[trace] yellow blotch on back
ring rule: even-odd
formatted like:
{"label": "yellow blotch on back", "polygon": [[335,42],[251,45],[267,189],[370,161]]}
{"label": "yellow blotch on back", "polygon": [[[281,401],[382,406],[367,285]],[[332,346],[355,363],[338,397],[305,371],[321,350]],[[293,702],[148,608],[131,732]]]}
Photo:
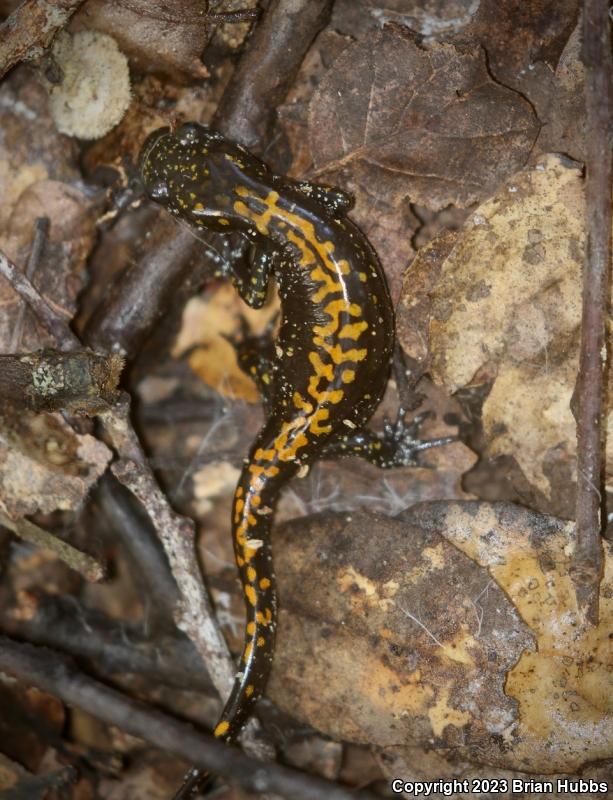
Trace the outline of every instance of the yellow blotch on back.
{"label": "yellow blotch on back", "polygon": [[224,735],[229,729],[230,725],[227,720],[222,720],[224,721],[219,722],[214,731],[214,736],[219,737]]}

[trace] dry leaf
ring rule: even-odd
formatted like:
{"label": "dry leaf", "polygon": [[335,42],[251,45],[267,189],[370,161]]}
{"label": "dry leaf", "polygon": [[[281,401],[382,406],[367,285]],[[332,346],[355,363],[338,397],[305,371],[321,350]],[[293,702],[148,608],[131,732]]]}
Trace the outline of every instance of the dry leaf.
{"label": "dry leaf", "polygon": [[489,572],[493,579],[504,591],[536,639],[536,647],[527,649],[507,675],[505,693],[517,702],[517,719],[504,733],[503,740],[509,748],[510,760],[493,757],[492,763],[530,771],[563,772],[576,771],[589,762],[613,757],[613,664],[610,638],[613,624],[613,545],[603,539],[604,565],[600,591],[599,625],[593,627],[583,618],[577,607],[574,586],[570,576],[575,540],[574,524],[538,514],[509,504],[464,503],[448,504],[439,503],[417,508],[415,514],[408,512],[407,519],[429,525],[444,532],[445,538]]}
{"label": "dry leaf", "polygon": [[[528,3],[523,0],[505,0],[504,4],[496,0],[480,0],[474,17],[458,38],[481,43],[488,55],[488,67],[496,80],[525,94],[534,103],[534,95],[538,94],[534,73],[545,67],[551,73],[556,67],[561,54],[576,24],[580,5],[579,0],[532,0]],[[537,75],[537,80],[543,80],[542,75]]]}
{"label": "dry leaf", "polygon": [[561,55],[553,80],[548,105],[538,114],[544,122],[535,149],[540,152],[556,152],[563,153],[579,161],[585,161],[585,129],[586,125],[585,98],[585,68],[581,59],[581,22],[570,37],[564,50]]}
{"label": "dry leaf", "polygon": [[1,419],[0,436],[0,505],[5,513],[14,518],[41,512],[46,513],[56,510],[78,510],[82,505],[91,487],[103,473],[113,455],[105,444],[88,434],[78,435],[58,415],[42,414],[35,415],[24,413],[17,419]]}
{"label": "dry leaf", "polygon": [[429,327],[432,303],[431,294],[438,283],[445,260],[455,245],[458,235],[452,232],[445,231],[420,251],[405,275],[400,301],[397,306],[396,329],[397,338],[406,354],[424,366],[428,364],[430,353]]}
{"label": "dry leaf", "polygon": [[71,19],[70,30],[96,30],[112,36],[137,70],[164,73],[173,80],[203,79],[209,75],[200,58],[210,36],[210,29],[202,15],[204,8],[199,0],[100,0],[91,0]]}
{"label": "dry leaf", "polygon": [[184,312],[182,326],[172,353],[176,358],[190,349],[189,362],[191,367],[205,383],[226,396],[245,399],[249,402],[256,402],[260,399],[255,383],[239,368],[234,347],[226,337],[241,339],[241,316],[247,322],[250,329],[256,335],[262,333],[278,311],[278,298],[267,303],[264,310],[254,310],[247,306],[230,283],[220,283],[200,298],[194,298],[188,302]]}
{"label": "dry leaf", "polygon": [[506,673],[534,640],[506,597],[485,571],[443,539],[439,531],[430,531],[392,519],[356,512],[348,516],[324,515],[284,526],[275,536],[275,559],[280,585],[280,621],[271,696],[283,708],[333,737],[382,747],[435,740],[439,747],[461,746],[469,726],[473,736],[500,733],[514,720],[514,702],[503,693]]}
{"label": "dry leaf", "polygon": [[[7,223],[4,235],[0,235],[0,248],[24,270],[33,241],[36,219],[44,215],[50,219],[49,232],[40,262],[32,277],[33,285],[69,320],[74,313],[77,297],[82,287],[84,265],[96,238],[95,219],[95,205],[81,190],[59,181],[41,180],[29,185],[15,203],[13,212]],[[42,346],[55,346],[55,341],[35,319],[33,314],[5,280],[0,281],[0,300],[4,306],[0,326],[0,350],[7,352],[20,352],[38,349]],[[17,322],[23,314],[23,324]]]}
{"label": "dry leaf", "polygon": [[437,210],[451,203],[463,206],[483,198],[506,176],[524,164],[537,133],[537,122],[529,104],[518,94],[491,81],[480,49],[464,50],[445,44],[432,44],[427,50],[419,47],[405,28],[388,25],[383,31],[346,49],[321,83],[311,103],[310,143],[317,174],[330,180],[347,167],[353,178],[389,204],[396,204],[408,196],[413,201]]}
{"label": "dry leaf", "polygon": [[0,89],[0,106],[2,118],[2,138],[0,142],[0,184],[2,191],[0,198],[0,233],[5,233],[5,227],[19,197],[33,183],[46,180],[70,181],[78,179],[76,143],[57,131],[48,110],[49,102],[47,93],[28,68],[18,68],[4,80]]}
{"label": "dry leaf", "polygon": [[606,570],[601,590],[601,625],[591,629],[578,615],[569,571],[574,526],[507,504],[437,502],[416,505],[398,521],[359,512],[347,517],[324,515],[284,526],[275,536],[275,558],[280,585],[280,625],[270,696],[284,709],[333,737],[398,749],[427,745],[450,750],[454,757],[510,769],[547,772],[576,770],[589,761],[613,757],[613,715],[609,633],[613,616],[613,553],[607,544]]}
{"label": "dry leaf", "polygon": [[[552,496],[551,473],[553,463],[567,465],[568,478],[573,476],[576,447],[575,427],[569,404],[574,387],[578,363],[578,336],[581,308],[581,275],[584,241],[584,199],[580,167],[558,156],[544,156],[536,166],[518,173],[495,196],[476,210],[455,239],[437,240],[419,254],[407,275],[405,305],[418,304],[421,323],[408,333],[411,317],[405,312],[402,336],[412,350],[423,356],[416,343],[423,334],[428,302],[431,316],[428,332],[432,374],[451,391],[483,380],[494,381],[483,408],[483,422],[489,455],[513,455],[531,484],[548,497]],[[568,480],[554,490],[568,493]],[[608,475],[613,468],[609,454]]]}

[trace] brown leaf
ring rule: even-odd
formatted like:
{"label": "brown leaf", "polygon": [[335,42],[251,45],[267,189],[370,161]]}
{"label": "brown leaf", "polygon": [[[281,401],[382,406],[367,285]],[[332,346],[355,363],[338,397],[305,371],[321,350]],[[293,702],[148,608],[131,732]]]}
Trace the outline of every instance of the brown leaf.
{"label": "brown leaf", "polygon": [[4,233],[9,218],[20,195],[33,183],[46,180],[72,181],[79,178],[76,143],[57,131],[48,110],[49,102],[47,93],[29,68],[17,68],[0,86],[0,107],[2,111],[2,138],[0,142],[0,185],[2,189],[0,196],[0,234]]}
{"label": "brown leaf", "polygon": [[479,44],[486,51],[489,70],[496,81],[517,91],[531,103],[541,123],[542,146],[536,148],[542,152],[561,152],[578,158],[580,151],[561,140],[560,134],[567,128],[572,131],[581,126],[584,117],[582,89],[574,85],[575,94],[564,85],[569,75],[557,74],[562,53],[576,24],[580,6],[579,0],[507,0],[502,4],[497,0],[481,0],[471,22],[453,38],[454,43],[472,46]]}
{"label": "brown leaf", "polygon": [[585,69],[580,57],[581,43],[581,24],[579,24],[571,36],[561,56],[552,81],[552,89],[546,106],[538,112],[543,124],[535,149],[541,152],[557,152],[566,154],[579,161],[585,162],[585,128],[586,124],[585,101]]}
{"label": "brown leaf", "polygon": [[316,170],[328,178],[349,166],[356,180],[389,203],[398,203],[405,197],[434,209],[450,204],[466,205],[484,197],[506,176],[525,162],[537,133],[537,123],[530,105],[519,95],[493,82],[488,75],[483,53],[477,49],[463,51],[451,45],[433,44],[427,49],[420,48],[405,29],[387,25],[380,33],[345,50],[321,83],[311,103],[310,140]]}
{"label": "brown leaf", "polygon": [[513,723],[515,703],[503,693],[506,673],[534,640],[502,591],[485,571],[443,539],[441,528],[432,530],[360,511],[347,515],[322,515],[284,526],[275,537],[275,558],[280,585],[280,618],[277,649],[270,695],[281,707],[335,738],[384,746],[433,741],[440,747],[461,747],[466,736],[471,741]]}
{"label": "brown leaf", "polygon": [[355,201],[351,216],[372,244],[384,268],[394,307],[401,291],[403,277],[407,266],[416,254],[412,243],[413,235],[420,225],[419,220],[412,212],[408,202],[402,202],[396,205],[386,202],[379,194],[366,187],[359,180],[347,179],[343,186],[353,194]]}
{"label": "brown leaf", "polygon": [[531,84],[530,74],[544,65],[551,71],[555,70],[562,52],[576,24],[580,5],[579,0],[505,0],[504,4],[497,0],[480,0],[477,10],[471,22],[460,34],[460,40],[480,42],[487,52],[489,69],[496,80],[527,95],[533,100],[534,88]]}
{"label": "brown leaf", "polygon": [[445,259],[451,251],[457,239],[457,233],[445,231],[432,242],[420,250],[417,257],[406,272],[399,302],[397,306],[396,329],[397,338],[407,355],[426,367],[430,354],[429,327],[432,302],[430,294],[438,283]]}
{"label": "brown leaf", "polygon": [[203,7],[200,0],[104,0],[90,0],[71,20],[70,30],[95,30],[111,35],[137,70],[163,73],[175,81],[206,78],[209,72],[199,59],[210,36],[210,28],[202,17]]}
{"label": "brown leaf", "polygon": [[603,541],[604,565],[600,591],[599,623],[593,627],[578,610],[571,573],[575,540],[575,524],[542,515],[505,503],[438,503],[414,508],[406,514],[408,520],[444,531],[445,538],[487,570],[509,598],[536,640],[536,648],[528,648],[508,673],[505,688],[506,694],[517,702],[517,716],[514,724],[502,733],[502,741],[509,747],[508,758],[501,754],[497,743],[492,757],[483,761],[526,771],[561,772],[576,771],[589,762],[613,757],[613,670],[610,641],[613,618],[613,544]]}
{"label": "brown leaf", "polygon": [[576,770],[589,761],[613,756],[610,654],[608,638],[613,614],[613,549],[606,545],[606,567],[601,592],[601,625],[591,628],[578,614],[569,573],[574,532],[572,524],[506,504],[436,502],[416,505],[396,521],[359,512],[348,515],[323,515],[285,525],[275,537],[275,557],[280,585],[280,625],[270,696],[283,708],[333,737],[406,750],[409,763],[411,748],[418,744],[450,749],[453,757],[510,769],[547,772]]}

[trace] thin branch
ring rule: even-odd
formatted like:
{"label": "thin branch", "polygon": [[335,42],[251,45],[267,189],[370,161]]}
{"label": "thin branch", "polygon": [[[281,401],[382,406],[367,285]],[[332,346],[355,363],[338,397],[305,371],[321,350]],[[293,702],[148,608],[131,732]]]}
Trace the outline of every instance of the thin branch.
{"label": "thin branch", "polygon": [[0,396],[18,410],[48,411],[67,410],[92,415],[116,399],[118,382],[123,366],[123,358],[117,355],[99,355],[85,350],[62,352],[48,348],[34,353],[0,355]]}
{"label": "thin branch", "polygon": [[283,100],[293,82],[304,57],[314,38],[325,25],[330,17],[332,6],[332,0],[272,0],[251,36],[226,89],[212,124],[224,134],[240,142],[251,149],[261,149],[264,142],[270,141],[270,132],[276,108]]}
{"label": "thin branch", "polygon": [[101,580],[107,575],[104,565],[91,556],[82,552],[45,530],[24,518],[14,519],[0,510],[0,524],[11,530],[22,539],[40,548],[50,550],[62,561],[85,577],[87,581],[96,582]]}
{"label": "thin branch", "polygon": [[135,503],[133,495],[125,487],[120,486],[112,474],[106,473],[100,480],[94,491],[94,499],[108,523],[106,527],[121,537],[121,545],[130,562],[135,581],[143,598],[149,606],[148,615],[154,619],[147,624],[149,629],[154,628],[158,622],[163,627],[174,626],[173,613],[179,600],[179,591],[170,570],[167,559],[153,525],[145,510]]}
{"label": "thin branch", "polygon": [[611,248],[611,181],[612,177],[611,140],[611,124],[613,107],[612,80],[613,61],[611,55],[608,3],[603,0],[584,0],[582,57],[586,68],[587,153],[586,190],[587,245],[583,284],[583,307],[580,364],[576,390],[578,398],[577,423],[578,459],[577,463],[576,542],[572,571],[578,604],[588,621],[596,625],[598,621],[598,598],[602,564],[601,521],[600,515],[601,501],[603,436],[602,431],[604,372],[606,357],[605,331]]}
{"label": "thin branch", "polygon": [[195,270],[195,265],[201,262],[201,244],[190,231],[172,224],[171,220],[158,219],[154,227],[155,234],[147,239],[144,252],[107,291],[89,319],[82,333],[83,341],[96,351],[119,351],[130,357],[136,355],[145,340],[171,303],[175,301],[178,288]]}
{"label": "thin branch", "polygon": [[228,693],[233,683],[235,667],[224,639],[219,630],[209,598],[202,582],[195,547],[195,529],[192,521],[175,513],[157,483],[135,432],[130,423],[128,402],[125,398],[112,409],[101,413],[99,417],[109,438],[120,457],[112,466],[113,473],[142,503],[155,527],[169,562],[171,570],[181,594],[181,601],[175,615],[176,624],[192,641],[209,669],[214,684],[222,696]]}
{"label": "thin branch", "polygon": [[13,263],[4,253],[0,252],[0,273],[10,284],[13,289],[27,302],[34,312],[38,320],[55,339],[60,349],[67,351],[81,348],[80,341],[70,329],[67,322],[59,313],[40,293],[33,285],[22,270]]}
{"label": "thin branch", "polygon": [[21,61],[39,58],[49,46],[57,32],[64,27],[69,19],[84,0],[25,0],[8,18],[0,27],[0,79],[10,69]]}
{"label": "thin branch", "polygon": [[209,12],[205,13],[204,18],[212,22],[229,23],[255,20],[260,13],[258,9],[246,9],[242,10],[221,12]]}
{"label": "thin branch", "polygon": [[67,704],[78,707],[98,718],[204,769],[223,776],[229,781],[253,792],[275,792],[293,800],[377,800],[370,792],[348,790],[321,778],[310,776],[279,764],[258,761],[245,755],[238,749],[219,741],[212,736],[198,733],[191,727],[159,711],[150,708],[80,673],[68,659],[62,658],[45,648],[20,644],[6,637],[0,637],[0,669],[57,697]]}
{"label": "thin branch", "polygon": [[154,641],[145,633],[144,625],[131,625],[109,618],[99,611],[84,606],[72,595],[53,595],[42,592],[22,591],[16,597],[14,604],[3,603],[0,625],[3,632],[34,644],[43,645],[87,661],[87,665],[96,675],[103,676],[133,674],[156,688],[159,684],[209,693],[214,691],[201,659],[189,639],[177,635],[157,636]]}

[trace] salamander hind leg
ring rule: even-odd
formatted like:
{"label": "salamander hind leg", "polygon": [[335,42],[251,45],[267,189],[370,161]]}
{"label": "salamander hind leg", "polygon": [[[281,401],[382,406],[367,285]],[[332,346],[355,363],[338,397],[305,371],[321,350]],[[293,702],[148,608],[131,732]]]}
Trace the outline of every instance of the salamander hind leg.
{"label": "salamander hind leg", "polygon": [[362,458],[381,468],[387,468],[418,465],[417,456],[422,451],[454,442],[458,438],[453,436],[424,440],[418,438],[420,425],[429,414],[422,414],[407,422],[405,409],[400,408],[395,422],[384,419],[383,433],[379,434],[367,428],[338,438],[326,445],[321,454],[321,458],[333,458],[354,456]]}

